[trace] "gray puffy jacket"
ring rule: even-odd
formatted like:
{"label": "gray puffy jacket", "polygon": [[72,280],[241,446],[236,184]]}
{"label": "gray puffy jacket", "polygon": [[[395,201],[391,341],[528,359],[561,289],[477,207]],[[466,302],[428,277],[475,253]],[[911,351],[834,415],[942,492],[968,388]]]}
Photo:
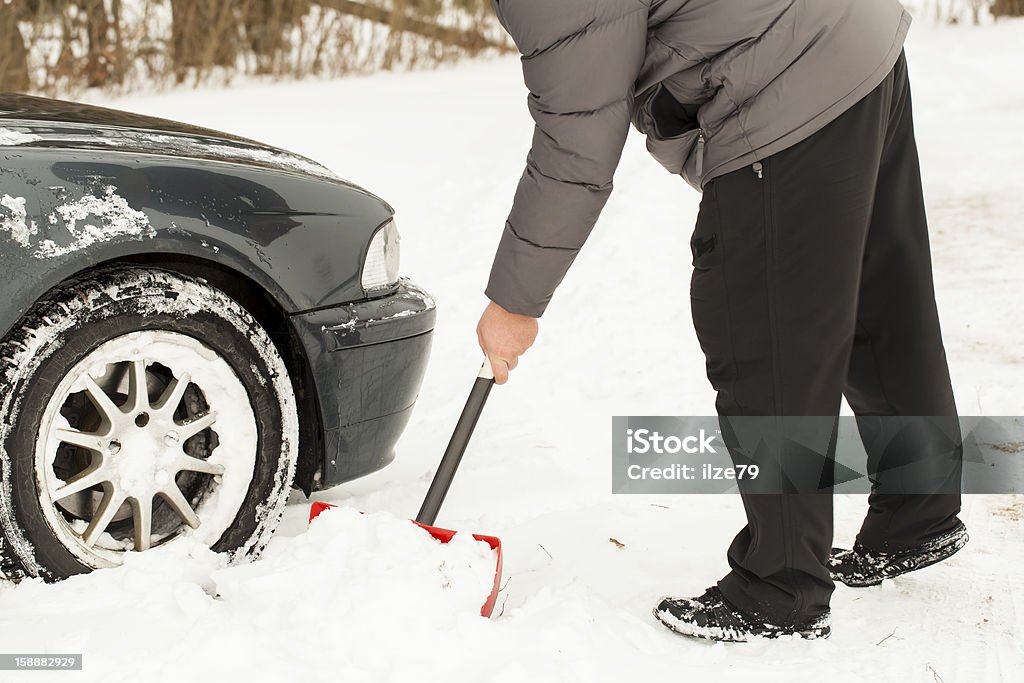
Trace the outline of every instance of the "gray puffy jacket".
{"label": "gray puffy jacket", "polygon": [[646,135],[648,149],[660,163],[698,188],[716,176],[741,168],[801,141],[837,117],[882,82],[899,57],[911,19],[898,0],[492,0],[499,18],[521,52],[530,112],[537,123],[532,148],[494,261],[486,292],[489,298],[511,312],[539,317],[591,231],[609,195],[630,122]]}

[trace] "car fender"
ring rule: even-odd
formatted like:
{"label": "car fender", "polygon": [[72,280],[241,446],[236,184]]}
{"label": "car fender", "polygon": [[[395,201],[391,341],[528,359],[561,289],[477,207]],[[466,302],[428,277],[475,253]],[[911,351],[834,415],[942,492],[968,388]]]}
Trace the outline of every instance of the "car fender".
{"label": "car fender", "polygon": [[371,193],[344,182],[230,162],[157,157],[119,152],[37,149],[8,152],[0,176],[0,268],[5,274],[5,298],[0,304],[0,330],[7,330],[39,296],[55,285],[98,264],[146,255],[200,259],[237,271],[265,288],[287,314],[306,311],[364,298],[358,276],[372,232],[392,217],[392,208]]}

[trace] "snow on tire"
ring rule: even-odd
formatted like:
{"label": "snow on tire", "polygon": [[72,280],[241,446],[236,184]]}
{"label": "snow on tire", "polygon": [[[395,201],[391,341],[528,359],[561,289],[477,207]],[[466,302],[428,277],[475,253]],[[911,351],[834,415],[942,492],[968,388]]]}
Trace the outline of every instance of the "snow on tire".
{"label": "snow on tire", "polygon": [[233,299],[198,279],[156,269],[120,267],[94,272],[58,287],[32,308],[0,344],[0,567],[9,578],[27,575],[53,579],[119,564],[125,552],[145,550],[189,536],[236,561],[257,556],[268,542],[282,514],[293,480],[298,449],[298,418],[293,389],[283,359],[263,327]]}

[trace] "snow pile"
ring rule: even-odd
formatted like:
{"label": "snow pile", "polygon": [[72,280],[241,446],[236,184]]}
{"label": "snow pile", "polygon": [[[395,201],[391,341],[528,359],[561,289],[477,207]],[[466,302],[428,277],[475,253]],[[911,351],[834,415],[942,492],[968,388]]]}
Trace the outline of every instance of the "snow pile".
{"label": "snow pile", "polygon": [[0,628],[5,652],[85,652],[85,679],[121,680],[114,673],[123,669],[125,680],[178,681],[184,669],[193,666],[203,680],[292,680],[313,662],[328,662],[349,681],[383,680],[370,672],[389,668],[398,680],[411,680],[423,664],[438,656],[451,637],[486,632],[491,624],[478,615],[493,582],[496,557],[490,547],[460,533],[448,544],[441,544],[412,523],[386,514],[362,515],[346,508],[325,511],[304,535],[274,543],[260,563],[227,567],[224,558],[193,542],[179,542],[141,554],[128,553],[123,566],[49,585],[33,579],[0,590]]}
{"label": "snow pile", "polygon": [[[389,629],[402,641],[402,635],[452,625],[464,616],[475,617],[492,588],[497,556],[486,543],[476,541],[470,533],[459,533],[445,545],[411,522],[388,514],[361,514],[352,509],[338,508],[324,511],[302,535],[271,544],[259,563],[230,568],[215,575],[219,593],[226,601],[242,604],[262,604],[263,619],[282,624],[317,623],[325,618],[364,633],[346,638],[356,650],[360,639],[370,645]],[[317,600],[310,600],[309,591],[315,587]]]}

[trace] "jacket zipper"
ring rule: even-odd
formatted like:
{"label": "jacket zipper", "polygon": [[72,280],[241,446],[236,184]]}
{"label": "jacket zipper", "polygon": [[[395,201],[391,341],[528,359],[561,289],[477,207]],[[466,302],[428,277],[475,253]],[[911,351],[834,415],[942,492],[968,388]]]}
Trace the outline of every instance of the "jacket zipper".
{"label": "jacket zipper", "polygon": [[696,174],[699,179],[702,175],[703,170],[705,138],[702,129],[697,138],[696,163]]}

